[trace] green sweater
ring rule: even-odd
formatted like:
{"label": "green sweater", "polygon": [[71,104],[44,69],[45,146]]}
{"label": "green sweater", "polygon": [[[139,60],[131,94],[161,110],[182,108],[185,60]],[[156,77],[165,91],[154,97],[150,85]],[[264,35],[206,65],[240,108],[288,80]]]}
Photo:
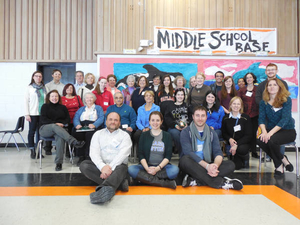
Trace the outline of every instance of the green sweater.
{"label": "green sweater", "polygon": [[[145,159],[147,163],[148,163],[150,156],[150,152],[151,148],[154,138],[150,133],[150,129],[149,131],[143,132],[140,137],[139,142],[139,148],[138,152],[139,160]],[[172,140],[171,136],[168,132],[162,131],[163,133],[162,141],[164,142],[165,148],[164,154],[164,158],[167,158],[170,162],[172,155]]]}

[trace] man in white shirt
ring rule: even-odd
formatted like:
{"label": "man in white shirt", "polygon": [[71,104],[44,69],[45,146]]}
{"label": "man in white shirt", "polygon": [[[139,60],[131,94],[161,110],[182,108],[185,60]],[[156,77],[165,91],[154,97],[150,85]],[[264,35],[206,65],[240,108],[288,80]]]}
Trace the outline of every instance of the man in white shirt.
{"label": "man in white shirt", "polygon": [[60,82],[62,74],[62,72],[60,70],[56,69],[55,68],[52,72],[52,74],[53,80],[45,85],[45,86],[47,93],[48,93],[53,90],[57,90],[62,97],[63,90],[65,85]]}
{"label": "man in white shirt", "polygon": [[92,204],[100,203],[104,203],[110,200],[115,194],[115,192],[118,188],[123,191],[128,191],[128,180],[126,179],[128,166],[127,167],[128,157],[130,153],[132,144],[129,134],[119,129],[120,125],[120,116],[117,112],[112,112],[107,115],[106,124],[106,128],[98,131],[93,135],[90,146],[90,157],[92,161],[88,160],[83,161],[80,165],[80,171],[88,178],[100,185],[96,189],[96,191],[90,194],[90,199]]}
{"label": "man in white shirt", "polygon": [[75,82],[74,86],[76,90],[77,95],[78,94],[78,90],[80,87],[84,87],[86,84],[82,81],[84,81],[84,75],[83,71],[76,71],[75,76],[76,84]]}

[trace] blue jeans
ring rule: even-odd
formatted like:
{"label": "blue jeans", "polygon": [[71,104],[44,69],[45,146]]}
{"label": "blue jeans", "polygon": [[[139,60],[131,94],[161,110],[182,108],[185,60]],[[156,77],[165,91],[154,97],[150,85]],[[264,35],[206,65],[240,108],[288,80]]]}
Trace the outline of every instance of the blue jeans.
{"label": "blue jeans", "polygon": [[178,150],[179,156],[181,156],[182,152],[182,150],[180,140],[180,135],[181,131],[180,131],[175,128],[169,128],[168,131],[171,135],[174,142],[177,150]]}
{"label": "blue jeans", "polygon": [[[179,172],[179,168],[176,166],[171,164],[167,164],[164,168],[166,169],[166,172],[169,179],[175,179],[177,176]],[[140,164],[136,165],[133,165],[128,168],[128,171],[129,175],[135,179],[136,178],[139,171],[141,170],[145,170],[143,166]]]}

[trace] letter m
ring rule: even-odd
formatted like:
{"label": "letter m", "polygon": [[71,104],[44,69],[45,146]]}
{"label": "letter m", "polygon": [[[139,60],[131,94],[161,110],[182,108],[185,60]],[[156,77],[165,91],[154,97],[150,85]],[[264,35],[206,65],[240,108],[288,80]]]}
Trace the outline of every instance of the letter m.
{"label": "letter m", "polygon": [[162,42],[162,40],[165,45],[167,41],[168,47],[169,48],[170,48],[170,44],[169,35],[168,31],[165,31],[165,35],[162,34],[160,29],[159,31],[158,29],[157,38],[157,47],[160,48],[161,48]]}

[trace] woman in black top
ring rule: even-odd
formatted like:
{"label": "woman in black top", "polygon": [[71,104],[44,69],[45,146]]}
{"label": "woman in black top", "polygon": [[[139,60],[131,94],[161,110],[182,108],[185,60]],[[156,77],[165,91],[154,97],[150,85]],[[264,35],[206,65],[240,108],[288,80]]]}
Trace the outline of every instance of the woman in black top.
{"label": "woman in black top", "polygon": [[63,156],[65,141],[77,148],[84,146],[84,141],[78,141],[65,130],[64,127],[66,125],[70,122],[70,118],[68,110],[65,105],[61,105],[61,98],[57,90],[52,90],[47,94],[46,99],[46,104],[43,105],[41,109],[41,117],[40,121],[41,125],[40,130],[40,135],[43,137],[54,137],[56,142],[56,156],[55,160],[56,166],[55,170],[59,172],[62,168]]}
{"label": "woman in black top", "polygon": [[252,129],[251,120],[249,116],[243,113],[243,103],[240,97],[237,96],[232,98],[229,104],[229,114],[227,114],[223,117],[222,126],[222,134],[224,139],[228,144],[226,151],[227,155],[232,155],[236,170],[243,168],[249,168],[249,154],[250,144],[252,137]]}
{"label": "woman in black top", "polygon": [[137,114],[137,112],[139,107],[146,103],[144,97],[145,91],[150,90],[151,90],[149,87],[149,83],[146,77],[144,76],[140,76],[137,82],[138,87],[133,92],[131,98],[130,106],[134,109]]}

